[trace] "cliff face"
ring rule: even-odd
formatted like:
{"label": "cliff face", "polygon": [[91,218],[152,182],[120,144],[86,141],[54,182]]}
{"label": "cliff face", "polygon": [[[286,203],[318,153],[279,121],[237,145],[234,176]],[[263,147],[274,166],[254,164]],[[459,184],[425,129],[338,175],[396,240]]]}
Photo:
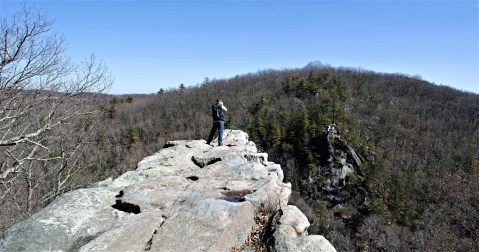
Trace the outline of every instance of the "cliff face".
{"label": "cliff face", "polygon": [[317,155],[320,166],[320,172],[318,175],[325,179],[323,183],[312,183],[304,187],[308,187],[314,192],[310,194],[312,197],[324,199],[329,202],[329,207],[336,211],[345,207],[350,206],[361,209],[364,202],[368,196],[367,187],[363,182],[364,174],[361,167],[364,160],[358,155],[354,149],[349,146],[337,131],[334,125],[329,125],[324,133],[319,138],[312,141],[315,146],[313,149]]}
{"label": "cliff face", "polygon": [[141,161],[135,171],[128,172],[114,180],[110,179],[98,183],[90,188],[77,190],[64,194],[47,207],[23,222],[17,224],[8,230],[0,241],[0,251],[145,251],[230,251],[232,247],[245,242],[255,226],[255,212],[266,207],[272,207],[279,210],[273,220],[270,230],[269,248],[275,251],[335,251],[329,242],[320,235],[307,236],[308,220],[296,207],[287,205],[291,190],[291,184],[282,182],[283,174],[281,167],[277,164],[267,161],[267,153],[257,153],[255,144],[249,141],[246,133],[235,130],[225,130],[224,146],[219,147],[207,145],[204,140],[182,141],[171,141],[163,149]]}

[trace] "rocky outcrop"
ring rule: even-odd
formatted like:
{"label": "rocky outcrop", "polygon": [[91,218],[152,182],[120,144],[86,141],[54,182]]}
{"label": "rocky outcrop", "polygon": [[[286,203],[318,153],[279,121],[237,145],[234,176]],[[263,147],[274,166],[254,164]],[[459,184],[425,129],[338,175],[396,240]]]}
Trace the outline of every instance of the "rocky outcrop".
{"label": "rocky outcrop", "polygon": [[360,167],[362,162],[358,155],[356,153],[342,138],[337,131],[335,125],[328,125],[326,132],[322,136],[322,141],[317,144],[318,148],[322,148],[326,150],[321,152],[323,153],[320,157],[320,161],[322,169],[322,174],[326,180],[322,188],[327,191],[334,191],[339,188],[344,187],[346,178],[349,175],[355,175],[364,176]]}
{"label": "rocky outcrop", "polygon": [[89,188],[72,191],[59,197],[47,207],[26,220],[11,227],[0,241],[0,251],[206,251],[228,251],[234,246],[242,243],[247,239],[255,225],[255,212],[266,206],[274,205],[278,212],[273,241],[271,248],[278,251],[334,251],[333,247],[321,236],[308,236],[306,230],[310,223],[298,209],[287,205],[291,191],[291,184],[282,182],[283,172],[280,166],[267,160],[267,153],[257,153],[255,144],[249,141],[246,133],[235,130],[225,130],[224,145],[215,147],[206,144],[204,140],[180,141],[168,142],[165,148],[141,161],[136,170],[128,172],[114,180],[110,179],[100,182]]}
{"label": "rocky outcrop", "polygon": [[308,192],[308,196],[314,200],[320,199],[324,201],[328,202],[328,207],[334,211],[335,215],[345,220],[349,220],[352,216],[351,212],[364,213],[368,211],[364,204],[368,197],[368,189],[364,179],[364,174],[362,171],[362,166],[365,161],[341,136],[338,132],[335,125],[329,125],[323,134],[312,141],[314,152],[319,165],[317,174],[311,174],[309,179],[302,180],[302,185]]}

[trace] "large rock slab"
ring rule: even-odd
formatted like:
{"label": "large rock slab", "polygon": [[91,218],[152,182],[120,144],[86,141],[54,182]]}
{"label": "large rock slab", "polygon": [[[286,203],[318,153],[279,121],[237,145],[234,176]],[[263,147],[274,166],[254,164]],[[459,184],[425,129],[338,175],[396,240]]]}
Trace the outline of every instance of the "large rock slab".
{"label": "large rock slab", "polygon": [[[254,218],[256,210],[267,205],[273,205],[277,209],[286,207],[291,193],[291,184],[282,182],[283,172],[280,166],[268,160],[267,153],[257,153],[255,144],[248,140],[248,134],[238,130],[225,130],[224,145],[212,147],[203,140],[175,141],[168,142],[163,149],[139,162],[136,170],[127,172],[114,180],[110,179],[94,184],[91,188],[72,191],[61,196],[47,207],[28,219],[11,227],[0,241],[0,251],[195,251],[229,251],[233,246],[243,243],[248,237],[255,224]],[[310,248],[317,251],[315,247],[318,243],[312,237],[307,240],[307,245],[293,245],[299,248]],[[307,225],[301,225],[299,230],[304,233]]]}
{"label": "large rock slab", "polygon": [[121,222],[121,224],[101,234],[80,248],[79,251],[144,251],[150,248],[150,243],[153,236],[166,219],[166,217],[161,210],[153,210],[141,214],[133,215]]}
{"label": "large rock slab", "polygon": [[232,247],[245,241],[255,223],[254,220],[254,207],[248,202],[235,203],[222,200],[209,198],[195,202],[191,208],[185,208],[168,219],[158,232],[154,237],[152,243],[151,250],[156,251],[229,251]]}
{"label": "large rock slab", "polygon": [[90,189],[81,189],[67,193],[59,197],[46,208],[31,217],[25,221],[15,225],[6,232],[4,239],[0,240],[0,251],[39,251],[62,250],[64,251],[77,248],[90,241],[100,234],[115,227],[117,222],[126,214],[116,210],[111,207],[112,204],[111,199],[115,197],[115,192],[110,191],[103,188],[92,188]]}

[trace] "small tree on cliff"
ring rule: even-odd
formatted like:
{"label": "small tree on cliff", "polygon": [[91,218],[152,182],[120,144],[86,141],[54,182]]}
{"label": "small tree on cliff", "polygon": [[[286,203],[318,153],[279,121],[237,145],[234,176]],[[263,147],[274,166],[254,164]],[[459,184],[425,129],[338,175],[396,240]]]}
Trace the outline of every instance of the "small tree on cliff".
{"label": "small tree on cliff", "polygon": [[0,203],[3,218],[0,218],[0,229],[16,220],[5,220],[6,216],[21,216],[16,218],[28,216],[61,193],[73,187],[72,180],[81,170],[89,165],[86,152],[88,144],[92,142],[92,131],[95,125],[98,105],[96,96],[111,86],[112,80],[104,63],[97,62],[94,56],[79,64],[72,63],[65,54],[65,47],[63,38],[52,31],[53,22],[34,9],[24,6],[21,12],[9,18],[4,17],[0,19]]}

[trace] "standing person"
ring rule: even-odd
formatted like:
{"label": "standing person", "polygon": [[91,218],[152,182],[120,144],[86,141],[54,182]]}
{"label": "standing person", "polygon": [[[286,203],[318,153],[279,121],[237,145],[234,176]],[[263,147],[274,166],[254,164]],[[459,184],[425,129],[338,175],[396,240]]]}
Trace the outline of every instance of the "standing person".
{"label": "standing person", "polygon": [[227,110],[227,109],[223,104],[223,100],[219,99],[215,102],[217,103],[212,106],[212,111],[213,125],[209,136],[206,144],[210,144],[213,138],[216,131],[217,129],[218,131],[218,146],[222,146],[223,134],[225,118],[224,114]]}

